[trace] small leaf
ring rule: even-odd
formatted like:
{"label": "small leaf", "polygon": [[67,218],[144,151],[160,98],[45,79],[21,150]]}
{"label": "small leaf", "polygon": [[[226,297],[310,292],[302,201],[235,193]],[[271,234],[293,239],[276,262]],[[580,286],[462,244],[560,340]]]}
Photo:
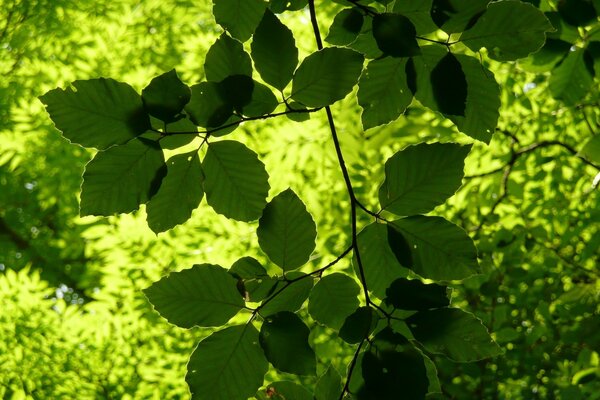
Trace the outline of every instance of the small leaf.
{"label": "small leaf", "polygon": [[287,189],[276,196],[267,204],[259,221],[257,232],[259,245],[272,261],[286,271],[297,269],[306,263],[315,247],[316,231],[316,226],[311,216],[303,203],[291,189]]}
{"label": "small leaf", "polygon": [[185,378],[190,390],[193,399],[204,400],[245,400],[254,395],[263,382],[264,376],[268,369],[268,363],[259,344],[258,331],[250,324],[238,326],[232,326],[213,333],[199,343],[191,356],[187,366],[187,373]]}
{"label": "small leaf", "polygon": [[154,78],[146,88],[142,92],[142,98],[144,107],[149,114],[159,119],[168,123],[176,120],[178,115],[189,101],[191,97],[191,93],[190,88],[179,79],[174,69]]}
{"label": "small leaf", "polygon": [[432,70],[430,77],[433,94],[438,110],[444,114],[465,116],[465,112],[467,97],[467,81],[460,63],[452,53],[447,53]]}
{"label": "small leaf", "polygon": [[204,67],[207,81],[219,82],[232,75],[241,75],[252,76],[252,66],[250,56],[245,52],[241,43],[234,39],[223,33],[210,48],[206,55]]}
{"label": "small leaf", "polygon": [[266,198],[269,190],[268,175],[263,164],[255,153],[241,143],[234,141],[218,141],[210,144],[202,165],[205,176],[204,187],[208,203],[216,212],[240,221],[252,221],[259,218],[266,203]]}
{"label": "small leaf", "polygon": [[211,82],[202,82],[191,87],[191,99],[185,108],[190,117],[191,121],[198,126],[209,128],[213,128],[218,127],[226,123],[233,113],[233,106],[220,96],[219,83]]}
{"label": "small leaf", "polygon": [[425,278],[437,280],[450,280],[463,279],[479,272],[479,267],[477,259],[477,251],[472,240],[463,229],[440,217],[420,216],[412,216],[391,222],[389,225],[400,232],[406,239],[412,251],[413,265],[408,267],[421,276]]}
{"label": "small leaf", "polygon": [[458,309],[450,308],[443,308],[435,310],[420,311],[406,320],[415,338],[430,352],[444,355],[455,362],[471,362],[499,355],[503,352],[498,345],[493,341],[483,324],[474,315]]}
{"label": "small leaf", "polygon": [[343,389],[342,378],[339,372],[330,364],[326,371],[318,380],[315,387],[314,392],[314,400],[322,400],[339,399],[341,393]]}
{"label": "small leaf", "polygon": [[377,323],[377,316],[375,311],[370,307],[366,306],[359,308],[353,313],[347,317],[339,331],[339,337],[346,342],[350,344],[355,344],[359,343],[369,336],[374,329]]}
{"label": "small leaf", "polygon": [[385,59],[371,61],[367,66],[362,75],[359,81],[358,102],[363,109],[361,117],[364,130],[377,126],[393,121],[399,117],[411,103],[413,95],[408,86],[406,71],[407,63],[407,59],[391,58],[383,58]]}
{"label": "small leaf", "polygon": [[258,82],[254,81],[254,87],[251,98],[249,103],[243,106],[241,113],[248,117],[256,117],[265,115],[273,112],[278,105],[278,100],[270,89],[266,86]]}
{"label": "small leaf", "polygon": [[280,381],[268,384],[264,391],[259,392],[256,396],[257,400],[313,400],[312,393],[298,383],[287,381]]}
{"label": "small leaf", "polygon": [[123,144],[150,129],[150,120],[144,110],[140,95],[130,85],[111,79],[100,78],[89,80],[80,80],[73,82],[71,87],[64,90],[59,88],[49,91],[40,98],[57,129],[71,142],[79,144],[85,147],[91,147],[102,150],[116,144]]}
{"label": "small leaf", "polygon": [[[274,314],[281,311],[287,311],[294,312],[300,309],[310,294],[314,284],[314,279],[309,276],[291,283],[284,291],[277,292],[288,283],[284,281],[278,281],[276,286],[272,291],[272,295],[264,300],[261,305],[260,314],[266,316]],[[297,279],[306,275],[299,272],[293,271],[286,274],[287,279]]]}
{"label": "small leaf", "polygon": [[309,299],[308,311],[315,320],[335,330],[339,330],[346,318],[356,310],[359,304],[358,295],[360,292],[360,288],[355,280],[344,274],[340,273],[335,273],[327,276],[320,279],[311,292]]}
{"label": "small leaf", "polygon": [[251,46],[251,53],[257,70],[265,82],[282,91],[291,80],[295,69],[298,63],[298,52],[293,34],[271,11],[266,11],[262,19],[255,32]]}
{"label": "small leaf", "polygon": [[320,50],[306,57],[296,71],[293,79],[292,94],[293,99],[309,107],[324,107],[344,98],[352,89],[357,82],[362,70],[364,57],[353,50],[334,47]]}
{"label": "small leaf", "polygon": [[356,8],[348,8],[340,11],[335,17],[329,29],[329,33],[325,39],[330,44],[343,46],[349,44],[356,39],[362,28],[364,20],[364,17],[360,10]]}
{"label": "small leaf", "polygon": [[557,67],[553,69],[549,79],[549,89],[553,97],[561,100],[568,105],[574,105],[584,98],[593,86],[594,75],[593,60],[584,49],[578,48],[574,51],[570,51],[566,57]]}
{"label": "small leaf", "polygon": [[385,54],[394,57],[410,57],[420,54],[420,49],[416,40],[416,29],[412,22],[406,17],[400,14],[388,13],[374,15],[372,25],[373,29],[372,33],[380,50]]}
{"label": "small leaf", "polygon": [[192,211],[197,208],[204,195],[202,184],[204,179],[197,150],[192,152],[175,155],[167,161],[167,173],[156,195],[152,197],[146,208],[148,225],[156,233],[163,232],[185,222],[191,217]]}
{"label": "small leaf", "polygon": [[393,282],[386,292],[387,296],[385,300],[386,304],[391,305],[396,308],[404,310],[424,310],[449,306],[450,302],[447,293],[447,287],[436,284],[425,284],[419,280],[409,280],[401,278]]}
{"label": "small leaf", "polygon": [[269,316],[264,320],[259,337],[260,344],[264,351],[265,355],[268,360],[274,367],[283,372],[287,372],[299,375],[314,375],[316,372],[316,361],[315,354],[308,341],[310,330],[296,314],[287,311],[283,311]]}
{"label": "small leaf", "polygon": [[206,327],[222,325],[226,323],[244,307],[244,302],[237,290],[235,279],[222,267],[209,264],[201,264],[178,272],[174,272],[162,278],[143,291],[144,293],[160,314],[170,322],[180,327],[189,328],[196,326],[202,326]]}
{"label": "small leaf", "polygon": [[541,48],[545,40],[545,33],[554,29],[542,12],[532,5],[518,1],[509,0],[490,3],[486,11],[478,20],[473,27],[461,34],[460,40],[473,51],[477,51],[484,46],[487,50],[490,57],[499,61],[509,61],[525,57]]}
{"label": "small leaf", "polygon": [[140,204],[146,203],[157,191],[163,178],[166,173],[163,152],[156,142],[142,138],[133,140],[124,145],[112,147],[106,150],[98,152],[86,166],[83,178],[80,206],[80,215],[99,215],[108,216],[118,213],[126,213],[136,210]]}
{"label": "small leaf", "polygon": [[[366,227],[359,233],[357,238],[359,251],[366,281],[368,289],[374,294],[381,299],[386,298],[386,290],[395,279],[407,276],[407,270],[402,267],[397,260],[388,243],[387,229],[385,225],[377,223],[372,223]],[[353,259],[353,265],[357,277],[361,276],[356,255]]]}
{"label": "small leaf", "polygon": [[266,2],[262,0],[213,0],[213,12],[216,22],[231,34],[235,38],[243,42],[249,39],[259,23],[267,6]]}
{"label": "small leaf", "polygon": [[411,215],[429,212],[444,202],[456,192],[460,186],[464,175],[464,160],[470,150],[470,146],[463,146],[451,143],[436,143],[432,144],[420,144],[408,147],[398,152],[385,162],[385,180],[379,191],[379,200],[382,208],[398,215]]}
{"label": "small leaf", "polygon": [[265,269],[258,261],[251,257],[243,257],[234,263],[228,272],[238,280],[237,286],[238,290],[242,296],[247,301],[257,302],[262,300],[273,293],[276,285],[278,281],[274,278],[270,277]]}

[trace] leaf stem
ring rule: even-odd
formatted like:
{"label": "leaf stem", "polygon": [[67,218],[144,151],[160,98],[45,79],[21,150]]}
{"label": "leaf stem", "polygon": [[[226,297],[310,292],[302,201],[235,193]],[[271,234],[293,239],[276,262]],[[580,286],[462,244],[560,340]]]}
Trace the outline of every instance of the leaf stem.
{"label": "leaf stem", "polygon": [[339,400],[343,400],[345,394],[349,392],[349,387],[352,375],[358,359],[358,355],[360,354],[360,351],[364,343],[367,339],[367,337],[365,337],[359,344],[353,356],[353,358],[350,364],[349,363],[348,371],[346,377],[346,381],[344,385],[343,389],[340,395]]}

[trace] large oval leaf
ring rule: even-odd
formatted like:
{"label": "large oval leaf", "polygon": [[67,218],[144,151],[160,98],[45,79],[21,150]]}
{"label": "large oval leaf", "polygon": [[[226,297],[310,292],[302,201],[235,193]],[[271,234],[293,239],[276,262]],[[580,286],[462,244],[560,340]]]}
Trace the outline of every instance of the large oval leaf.
{"label": "large oval leaf", "polygon": [[219,326],[224,324],[244,306],[244,302],[236,286],[236,280],[222,267],[209,264],[201,264],[178,272],[174,272],[162,278],[143,291],[158,312],[170,322],[180,327],[189,328],[196,326]]}
{"label": "large oval leaf", "polygon": [[250,57],[244,50],[242,44],[236,40],[223,33],[210,48],[206,55],[204,67],[205,71],[206,79],[213,82],[219,82],[231,75],[241,75],[252,76],[252,65]]}
{"label": "large oval leaf", "polygon": [[324,107],[344,98],[349,93],[357,82],[361,72],[364,58],[358,52],[348,49],[332,47],[320,50],[305,58],[294,75],[292,90],[292,98],[297,101],[309,107]]}
{"label": "large oval leaf", "polygon": [[258,342],[258,331],[249,323],[248,325],[234,326],[215,332],[199,343],[191,356],[187,366],[186,382],[188,383],[193,400],[245,400],[254,395],[263,382],[264,376],[268,369],[268,363]]}
{"label": "large oval leaf", "polygon": [[190,88],[181,81],[177,75],[174,69],[154,78],[147,87],[142,90],[142,98],[145,109],[151,115],[168,123],[175,121],[177,116],[189,101],[191,96]]}
{"label": "large oval leaf", "polygon": [[213,12],[216,22],[229,32],[235,38],[243,42],[249,39],[259,23],[267,6],[266,2],[262,0],[213,0]]}
{"label": "large oval leaf", "polygon": [[356,310],[359,304],[358,295],[360,292],[360,288],[354,279],[341,273],[336,273],[326,276],[320,279],[311,292],[309,299],[308,311],[315,320],[333,329],[339,330],[346,318]]}
{"label": "large oval leaf", "polygon": [[377,43],[378,48],[385,54],[394,57],[410,57],[420,54],[420,49],[416,40],[416,29],[412,22],[406,17],[402,15],[393,13],[384,13],[382,14],[377,14],[373,17],[372,26],[373,30],[372,33]]}
{"label": "large oval leaf", "polygon": [[220,141],[210,144],[202,165],[205,176],[204,187],[208,203],[216,212],[240,221],[251,221],[259,218],[266,203],[266,199],[269,190],[268,175],[263,164],[255,153],[241,143],[234,141]]}

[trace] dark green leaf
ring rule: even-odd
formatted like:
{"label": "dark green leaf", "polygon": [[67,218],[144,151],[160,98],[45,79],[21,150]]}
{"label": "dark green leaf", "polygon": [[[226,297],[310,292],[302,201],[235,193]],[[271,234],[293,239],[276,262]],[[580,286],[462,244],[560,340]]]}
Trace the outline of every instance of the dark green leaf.
{"label": "dark green leaf", "polygon": [[440,217],[413,216],[391,222],[391,226],[399,231],[406,239],[412,250],[413,270],[422,277],[437,280],[448,280],[463,279],[479,272],[477,257],[477,251],[472,240],[463,229]]}
{"label": "dark green leaf", "polygon": [[156,195],[152,197],[146,208],[148,225],[156,233],[163,232],[185,222],[191,217],[192,211],[197,208],[204,194],[202,184],[204,179],[197,150],[187,153],[175,155],[167,161],[167,175],[164,179]]}
{"label": "dark green leaf", "polygon": [[472,314],[453,308],[444,308],[428,311],[420,311],[406,320],[414,336],[428,351],[437,354],[442,354],[457,362],[471,362],[498,355],[502,352],[500,348],[491,338],[481,321]]}
{"label": "dark green leaf", "polygon": [[360,32],[364,21],[363,13],[356,8],[342,9],[335,17],[329,29],[329,32],[325,40],[329,43],[342,46],[347,45],[354,41]]}
{"label": "dark green leaf", "polygon": [[[271,299],[270,297],[263,301],[260,311],[261,315],[266,316],[282,311],[287,311],[294,312],[301,308],[302,305],[309,296],[314,284],[314,279],[311,277],[307,277],[294,282],[287,287]],[[286,275],[288,279],[296,279],[306,275],[302,273],[293,271],[287,274]],[[285,281],[279,281],[272,291],[273,294],[276,293],[287,284]]]}
{"label": "dark green leaf", "polygon": [[450,302],[447,293],[447,287],[436,284],[425,284],[419,280],[409,280],[401,278],[393,282],[391,286],[387,289],[387,297],[385,301],[387,304],[399,309],[408,310],[424,310],[449,306]]}
{"label": "dark green leaf", "polygon": [[532,5],[518,1],[508,0],[490,3],[488,8],[473,27],[462,34],[460,40],[473,51],[477,51],[483,47],[487,48],[490,57],[500,61],[514,60],[525,57],[541,48],[544,43],[546,32],[554,29],[544,14]]}
{"label": "dark green leaf", "polygon": [[387,228],[387,234],[388,244],[390,248],[398,261],[402,266],[408,268],[412,267],[414,263],[412,257],[412,250],[410,245],[406,239],[399,231],[388,225]]}
{"label": "dark green leaf", "polygon": [[296,47],[293,34],[272,12],[267,10],[264,15],[253,37],[251,48],[251,53],[257,70],[265,82],[282,91],[291,80],[295,69],[298,63],[298,50]]}
{"label": "dark green leaf", "polygon": [[220,97],[236,111],[241,112],[244,106],[248,105],[252,99],[254,87],[254,83],[253,79],[246,75],[231,75],[226,78],[217,84],[217,86]]}
{"label": "dark green leaf", "polygon": [[213,0],[213,12],[216,22],[222,26],[226,30],[234,37],[242,42],[248,40],[258,25],[264,13],[267,6],[266,2],[262,0]]}
{"label": "dark green leaf", "polygon": [[322,400],[339,399],[341,393],[343,389],[342,378],[339,372],[330,364],[326,371],[318,380],[315,387],[314,392],[314,400]]}
{"label": "dark green leaf", "polygon": [[186,110],[190,117],[193,123],[199,126],[207,128],[214,128],[223,125],[232,116],[233,108],[231,104],[221,97],[219,89],[219,84],[214,82],[202,82],[191,87],[192,94],[190,102],[186,105]]}
{"label": "dark green leaf", "polygon": [[[167,124],[166,128],[166,132],[187,132],[190,134],[175,134],[164,136],[160,139],[159,143],[162,149],[177,149],[186,145],[193,141],[197,136],[197,127],[190,119],[186,117]],[[154,119],[153,124],[153,128],[158,129],[164,129],[164,122]]]}
{"label": "dark green leaf", "polygon": [[464,160],[470,150],[470,146],[463,146],[451,143],[443,143],[423,144],[410,146],[398,152],[385,162],[385,180],[379,191],[379,200],[382,208],[398,215],[411,215],[429,212],[452,196],[459,189],[464,173]]}
{"label": "dark green leaf", "polygon": [[359,304],[358,295],[360,292],[360,288],[355,280],[344,274],[340,273],[335,273],[327,276],[320,279],[311,292],[309,299],[308,311],[315,320],[335,330],[339,330],[346,318],[356,310]]}
{"label": "dark green leaf", "polygon": [[410,19],[415,26],[417,33],[421,35],[435,31],[437,28],[430,16],[430,12],[432,5],[432,0],[397,0],[394,4],[392,12],[402,15]]}
{"label": "dark green leaf", "polygon": [[433,96],[437,105],[437,109],[444,114],[465,116],[465,112],[467,97],[467,81],[461,65],[455,56],[451,53],[447,53],[431,71],[430,78],[432,88]]}
{"label": "dark green leaf", "polygon": [[270,9],[275,13],[281,13],[285,11],[297,11],[302,9],[307,6],[308,0],[270,0]]}
{"label": "dark green leaf", "polygon": [[256,398],[259,400],[313,400],[312,393],[299,384],[294,382],[286,381],[281,381],[268,384],[264,391],[259,392]]}
{"label": "dark green leaf", "polygon": [[154,78],[146,88],[142,92],[142,98],[144,107],[149,114],[165,122],[172,122],[176,120],[178,115],[189,101],[191,96],[190,88],[179,79],[174,69]]}
{"label": "dark green leaf", "polygon": [[376,14],[373,18],[372,24],[374,37],[380,50],[385,54],[394,57],[408,57],[420,54],[420,49],[416,40],[416,31],[415,27],[409,19],[403,15],[390,13]]}
{"label": "dark green leaf", "polygon": [[55,125],[69,141],[88,147],[92,147],[102,150],[116,144],[123,144],[143,133],[150,128],[150,120],[144,110],[140,95],[126,83],[119,82],[112,79],[99,78],[90,80],[80,80],[73,82],[71,87],[64,90],[59,88],[51,90],[40,98]]}
{"label": "dark green leaf", "polygon": [[258,261],[251,257],[243,257],[234,263],[229,270],[229,273],[238,279],[237,286],[239,292],[246,301],[258,302],[264,299],[271,294],[272,294],[278,281],[268,275],[266,270]]}
{"label": "dark green leaf", "polygon": [[366,306],[359,308],[353,313],[346,318],[339,332],[339,337],[346,342],[352,344],[357,344],[364,340],[374,329],[377,323],[377,313],[370,307]]}
{"label": "dark green leaf", "polygon": [[262,326],[259,337],[260,344],[264,351],[266,357],[271,364],[280,371],[287,372],[299,375],[314,375],[316,372],[316,360],[314,351],[309,345],[308,339],[310,330],[296,314],[287,311],[283,311],[266,317]]}
{"label": "dark green leaf", "polygon": [[[381,299],[385,298],[386,289],[390,286],[393,281],[401,277],[406,277],[408,271],[402,267],[397,260],[388,243],[388,237],[386,224],[372,223],[363,229],[358,236],[358,246],[367,286],[369,290]],[[353,260],[353,265],[357,277],[361,276],[356,255]]]}
{"label": "dark green leaf", "polygon": [[287,189],[276,196],[267,204],[259,221],[257,232],[259,245],[272,261],[286,271],[297,269],[306,263],[315,247],[316,231],[316,226],[311,216],[303,203],[291,189]]}
{"label": "dark green leaf", "polygon": [[376,59],[384,57],[384,55],[378,46],[377,42],[374,37],[372,31],[372,18],[368,18],[364,21],[362,29],[360,33],[354,41],[347,46],[359,52],[369,59]]}
{"label": "dark green leaf", "polygon": [[292,98],[297,101],[309,107],[324,107],[344,98],[349,93],[357,82],[361,73],[364,57],[351,49],[332,47],[323,49],[312,54],[305,58],[297,70],[293,79]]}
{"label": "dark green leaf", "polygon": [[[291,120],[297,122],[302,122],[310,119],[310,113],[306,112],[292,112],[287,114],[286,113],[286,117]],[[289,103],[288,102],[288,107],[290,110],[299,111],[303,111],[308,109],[303,105],[299,103],[293,101]]]}
{"label": "dark green leaf", "polygon": [[234,141],[218,141],[210,144],[202,165],[205,177],[204,186],[208,204],[218,213],[240,221],[251,221],[259,218],[266,203],[266,198],[269,190],[268,175],[263,164],[254,152],[241,143]]}
{"label": "dark green leaf", "polygon": [[258,331],[250,324],[238,326],[233,326],[213,333],[198,344],[187,365],[186,381],[194,400],[245,400],[254,395],[263,382],[264,376],[268,369],[268,363],[259,344]]}
{"label": "dark green leaf", "polygon": [[80,206],[80,215],[102,215],[107,216],[119,213],[126,213],[136,210],[140,204],[146,203],[157,191],[166,172],[163,153],[160,147],[156,142],[141,138],[133,140],[124,145],[114,147],[98,152],[86,166],[83,178]]}
{"label": "dark green leaf", "polygon": [[245,52],[241,43],[234,39],[223,33],[211,47],[207,53],[204,66],[207,81],[219,82],[232,75],[243,75],[252,76],[252,66],[250,56]]}
{"label": "dark green leaf", "polygon": [[431,9],[431,14],[432,18],[441,29],[448,33],[457,33],[468,29],[475,24],[478,19],[486,9],[489,0],[434,0]]}
{"label": "dark green leaf", "polygon": [[248,117],[256,117],[265,115],[271,113],[278,105],[278,100],[270,89],[266,86],[258,82],[254,81],[254,87],[251,98],[249,103],[242,108],[242,114]]}
{"label": "dark green leaf", "polygon": [[570,51],[564,60],[557,67],[552,70],[549,81],[549,89],[553,97],[561,100],[568,105],[575,105],[586,95],[593,86],[594,73],[593,62],[590,58],[590,56],[586,57],[586,53],[584,49],[578,48],[574,51]]}
{"label": "dark green leaf", "polygon": [[572,44],[568,42],[558,39],[551,39],[549,38],[540,50],[528,56],[527,58],[519,60],[519,67],[520,67],[529,72],[533,72],[537,73],[549,71],[568,54]]}
{"label": "dark green leaf", "polygon": [[359,81],[358,102],[363,109],[362,116],[363,129],[367,129],[393,121],[401,115],[412,101],[413,95],[408,86],[406,71],[407,59],[393,58],[383,58],[385,59],[371,61],[367,66],[362,75]]}
{"label": "dark green leaf", "polygon": [[589,160],[596,163],[600,164],[600,136],[596,135],[587,141],[580,153],[582,155]]}
{"label": "dark green leaf", "polygon": [[597,13],[592,1],[593,0],[560,0],[557,6],[558,12],[563,19],[565,21],[569,24],[575,26],[584,26],[589,24],[594,21],[597,21]]}
{"label": "dark green leaf", "polygon": [[170,322],[180,327],[189,328],[196,326],[219,326],[226,323],[244,307],[244,302],[237,290],[235,279],[222,267],[209,264],[200,264],[184,270],[167,275],[144,290],[146,296],[160,314]]}

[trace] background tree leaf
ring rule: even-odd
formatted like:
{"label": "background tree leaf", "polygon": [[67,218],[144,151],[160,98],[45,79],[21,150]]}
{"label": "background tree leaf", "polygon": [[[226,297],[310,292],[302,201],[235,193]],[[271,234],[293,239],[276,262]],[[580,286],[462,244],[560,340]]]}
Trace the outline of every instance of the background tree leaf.
{"label": "background tree leaf", "polygon": [[223,33],[210,48],[206,55],[204,68],[207,81],[219,82],[232,75],[241,75],[252,76],[252,65],[250,57],[244,50],[242,44],[238,41]]}
{"label": "background tree leaf", "polygon": [[268,363],[259,344],[258,332],[252,325],[248,324],[229,327],[213,333],[208,337],[200,342],[194,351],[187,366],[186,381],[190,388],[192,399],[205,400],[245,400],[254,395],[263,382],[264,376],[268,369]]}
{"label": "background tree leaf", "polygon": [[267,6],[266,2],[262,0],[213,0],[213,14],[217,23],[230,33],[233,37],[243,42],[249,39],[259,23],[264,13]]}
{"label": "background tree leaf", "polygon": [[259,337],[260,344],[264,351],[266,357],[272,365],[280,371],[287,372],[299,375],[314,375],[316,372],[316,360],[314,351],[309,345],[308,339],[310,331],[303,321],[294,313],[286,311],[282,311],[271,315],[264,320]]}
{"label": "background tree leaf", "polygon": [[318,51],[305,58],[296,71],[292,83],[292,98],[297,101],[309,107],[324,107],[344,98],[349,93],[357,82],[362,70],[363,56],[353,50],[334,47],[330,47]]}
{"label": "background tree leaf", "polygon": [[283,24],[279,20],[272,12],[267,10],[262,18],[257,28],[252,40],[251,49],[252,58],[256,68],[264,81],[269,84],[280,90],[284,89],[292,79],[294,71],[298,63],[298,51],[292,31]]}
{"label": "background tree leaf", "polygon": [[407,319],[410,328],[416,339],[424,346],[426,350],[435,354],[442,354],[457,362],[470,362],[496,356],[502,353],[500,347],[494,342],[481,322],[473,314],[454,308],[443,308],[435,310],[420,311]]}
{"label": "background tree leaf", "polygon": [[210,264],[200,264],[184,270],[167,275],[144,290],[145,295],[159,313],[170,322],[180,327],[189,328],[196,326],[219,326],[226,323],[244,307],[244,302],[237,289],[235,279],[222,267]]}
{"label": "background tree leaf", "polygon": [[435,143],[410,146],[398,152],[385,162],[385,180],[379,191],[379,199],[382,208],[398,215],[411,215],[425,213],[430,211],[455,193],[460,186],[464,173],[464,160],[470,150],[470,146],[462,146],[451,143]]}
{"label": "background tree leaf", "polygon": [[310,214],[301,200],[291,189],[287,189],[276,196],[267,204],[259,221],[257,232],[259,244],[272,261],[286,271],[297,269],[306,263],[315,247],[316,231],[316,226]]}
{"label": "background tree leaf", "polygon": [[95,156],[86,166],[83,178],[80,207],[80,215],[101,215],[108,216],[113,214],[130,212],[137,209],[139,205],[147,202],[157,191],[166,172],[166,167],[162,150],[156,142],[143,138],[133,140],[124,145],[112,147],[106,150],[98,152]]}
{"label": "background tree leaf", "polygon": [[150,128],[150,120],[144,110],[140,95],[130,85],[108,78],[99,78],[88,80],[79,80],[72,83],[72,87],[63,90],[59,88],[51,90],[40,98],[55,125],[69,141],[79,144],[85,147],[92,147],[102,150],[116,144],[123,144],[140,135]]}
{"label": "background tree leaf", "polygon": [[256,154],[241,143],[234,141],[218,141],[210,144],[202,165],[205,176],[204,187],[208,203],[216,212],[240,221],[251,221],[259,218],[265,205],[269,189],[268,177],[264,165],[258,158]]}
{"label": "background tree leaf", "polygon": [[176,120],[176,116],[180,113],[191,98],[191,93],[190,88],[179,79],[175,70],[173,69],[152,79],[148,86],[142,90],[142,100],[146,111],[151,115],[165,122],[172,122]]}
{"label": "background tree leaf", "polygon": [[360,288],[353,278],[341,273],[334,273],[321,278],[316,284],[311,292],[309,299],[308,311],[315,320],[335,330],[339,330],[346,318],[356,310],[359,304],[358,295],[360,292]]}

